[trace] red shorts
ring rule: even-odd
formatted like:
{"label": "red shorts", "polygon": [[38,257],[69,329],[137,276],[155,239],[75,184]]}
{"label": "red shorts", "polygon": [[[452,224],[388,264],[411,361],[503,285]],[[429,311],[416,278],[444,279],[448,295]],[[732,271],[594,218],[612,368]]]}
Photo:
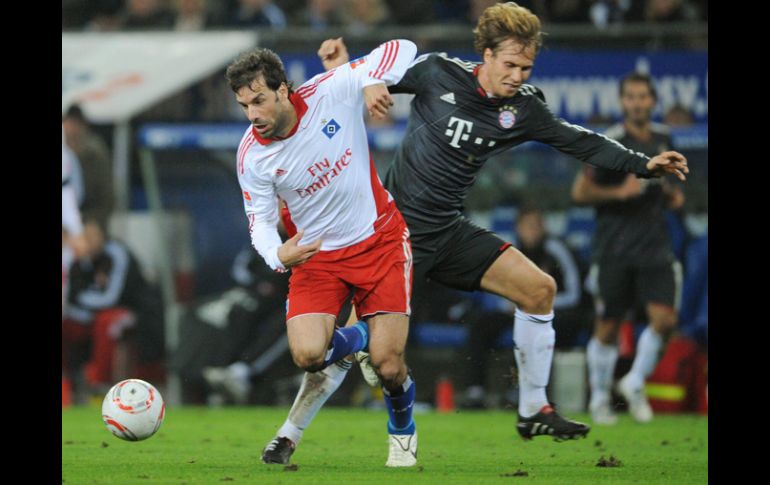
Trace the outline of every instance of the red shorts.
{"label": "red shorts", "polygon": [[358,317],[362,318],[379,313],[400,313],[409,315],[412,284],[412,256],[408,228],[400,213],[392,203],[391,208],[383,218],[384,224],[370,237],[352,246],[332,251],[322,251],[313,256],[308,262],[293,268],[289,281],[289,292],[287,302],[287,320],[303,314],[328,314],[338,316],[352,289],[354,293],[353,300]]}

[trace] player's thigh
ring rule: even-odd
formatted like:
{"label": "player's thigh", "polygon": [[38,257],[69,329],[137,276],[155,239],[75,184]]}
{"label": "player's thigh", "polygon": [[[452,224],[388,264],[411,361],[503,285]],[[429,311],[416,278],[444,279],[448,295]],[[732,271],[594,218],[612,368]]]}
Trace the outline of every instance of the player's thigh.
{"label": "player's thigh", "polygon": [[337,277],[321,268],[317,270],[302,265],[293,269],[289,282],[289,294],[287,300],[287,333],[290,347],[295,355],[317,354],[326,350],[334,328],[334,323],[349,293],[349,287]]}
{"label": "player's thigh", "polygon": [[353,300],[357,316],[362,319],[368,319],[372,316],[380,314],[403,314],[408,315],[412,312],[410,307],[412,286],[412,258],[411,247],[406,226],[402,222],[388,239],[383,238],[382,243],[361,257],[366,270],[357,270],[349,274],[349,281],[354,287],[354,296]]}
{"label": "player's thigh", "polygon": [[429,279],[448,287],[465,291],[475,291],[481,289],[482,277],[511,244],[505,241],[497,235],[463,218],[459,218],[454,226],[443,231],[413,240],[415,268],[415,278],[424,273]]}
{"label": "player's thigh", "polygon": [[324,355],[331,339],[335,324],[335,315],[325,314],[303,314],[292,318],[286,321],[288,342],[293,355],[297,357],[317,357],[320,355]]}
{"label": "player's thigh", "polygon": [[546,290],[552,284],[552,278],[544,272],[517,249],[509,246],[492,264],[484,274],[481,280],[481,289],[504,297],[516,303],[526,311],[534,311],[534,309],[528,310],[527,306],[539,306],[538,296],[542,293],[551,294]]}
{"label": "player's thigh", "polygon": [[405,349],[409,330],[409,319],[406,314],[394,313],[379,313],[368,318],[369,334],[369,351],[372,362],[375,366],[387,361],[391,361],[395,359],[400,362],[403,362]]}

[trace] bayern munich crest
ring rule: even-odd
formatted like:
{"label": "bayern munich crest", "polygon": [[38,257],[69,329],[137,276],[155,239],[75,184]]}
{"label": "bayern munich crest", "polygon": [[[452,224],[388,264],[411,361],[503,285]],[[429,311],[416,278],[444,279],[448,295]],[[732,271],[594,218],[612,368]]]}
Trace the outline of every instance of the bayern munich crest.
{"label": "bayern munich crest", "polygon": [[514,112],[509,110],[501,111],[498,117],[499,124],[505,129],[511,128],[515,124],[516,118]]}

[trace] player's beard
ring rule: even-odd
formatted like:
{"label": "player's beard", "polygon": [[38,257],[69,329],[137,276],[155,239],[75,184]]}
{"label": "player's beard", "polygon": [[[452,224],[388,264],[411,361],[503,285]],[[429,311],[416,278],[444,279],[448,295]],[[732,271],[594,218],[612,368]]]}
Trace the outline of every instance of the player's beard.
{"label": "player's beard", "polygon": [[265,136],[276,138],[284,138],[288,135],[292,128],[293,119],[291,115],[294,109],[292,105],[284,109],[280,103],[278,95],[276,92],[276,105],[278,108],[274,119],[268,131],[265,132]]}

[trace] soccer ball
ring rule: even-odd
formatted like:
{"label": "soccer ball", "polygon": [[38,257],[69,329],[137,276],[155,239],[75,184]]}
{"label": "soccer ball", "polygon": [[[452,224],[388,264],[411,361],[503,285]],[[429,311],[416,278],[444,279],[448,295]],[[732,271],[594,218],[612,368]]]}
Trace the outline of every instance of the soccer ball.
{"label": "soccer ball", "polygon": [[142,380],[136,379],[127,379],[116,384],[107,392],[102,405],[102,418],[108,430],[114,435],[124,440],[133,441],[139,441],[151,437],[159,428],[164,420],[165,412],[165,406],[162,396],[154,386]]}

